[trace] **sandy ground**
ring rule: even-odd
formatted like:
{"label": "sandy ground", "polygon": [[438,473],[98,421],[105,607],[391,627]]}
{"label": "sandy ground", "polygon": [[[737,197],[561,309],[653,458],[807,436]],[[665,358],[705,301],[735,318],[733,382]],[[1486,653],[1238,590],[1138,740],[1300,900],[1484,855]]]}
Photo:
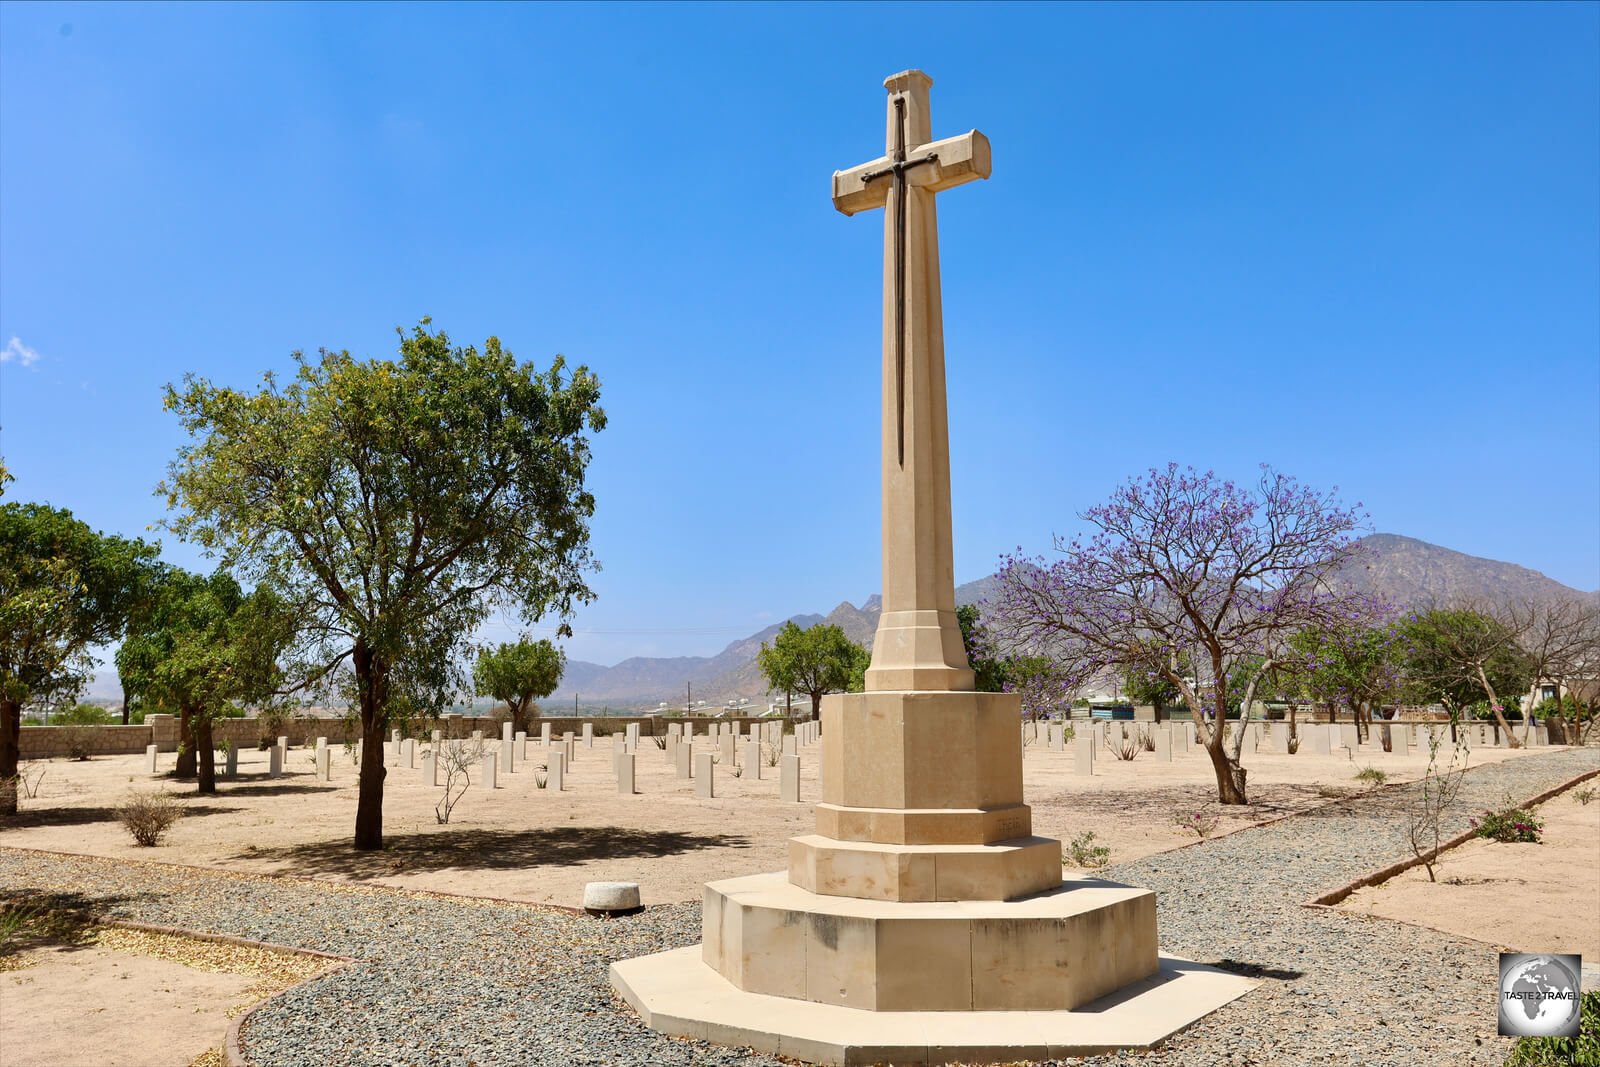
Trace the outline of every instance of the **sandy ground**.
{"label": "sandy ground", "polygon": [[[26,949],[28,967],[0,973],[0,1062],[7,1067],[56,1067],[93,1064],[99,1067],[185,1067],[206,1050],[220,1048],[230,1023],[228,1010],[255,998],[244,995],[254,980],[243,975],[202,971],[178,963],[96,945],[78,946],[58,943]],[[130,1025],[130,1012],[136,1013],[138,1025]]]}
{"label": "sandy ground", "polygon": [[1505,951],[1580,954],[1586,962],[1600,959],[1600,799],[1583,806],[1568,792],[1548,801],[1538,809],[1545,822],[1543,843],[1500,843],[1476,838],[1449,852],[1434,870],[1438,881],[1431,883],[1421,865],[1381,884],[1352,893],[1340,906],[1346,909],[1430,927],[1502,946]]}
{"label": "sandy ground", "polygon": [[[352,848],[357,773],[350,757],[336,749],[332,783],[315,781],[310,750],[291,749],[285,777],[267,778],[267,752],[242,751],[238,781],[220,781],[216,797],[193,796],[193,785],[143,774],[143,756],[103,757],[87,762],[50,761],[37,798],[25,799],[18,819],[0,832],[1,845],[336,879],[366,880],[393,886],[577,906],[586,881],[639,881],[646,904],[699,899],[704,881],[786,867],[786,839],[814,829],[810,805],[821,798],[816,777],[821,745],[802,747],[802,804],[780,802],[776,768],[762,767],[762,780],[717,766],[715,799],[696,798],[693,781],[678,779],[652,741],[644,739],[637,763],[635,796],[617,794],[608,738],[597,738],[593,749],[580,748],[563,793],[535,788],[532,766],[545,759],[538,747],[490,792],[474,781],[446,827],[437,823],[434,808],[443,790],[421,782],[419,772],[390,763],[384,802],[385,850],[357,853]],[[1093,777],[1076,776],[1071,749],[1057,753],[1034,743],[1024,749],[1025,796],[1034,807],[1034,833],[1069,841],[1088,830],[1122,862],[1194,841],[1172,826],[1173,812],[1206,811],[1221,816],[1217,834],[1330,802],[1318,789],[1362,789],[1353,773],[1370,763],[1402,781],[1422,776],[1427,757],[1363,752],[1354,762],[1343,756],[1245,754],[1252,805],[1226,810],[1215,803],[1215,780],[1209,759],[1196,749],[1160,764],[1147,752],[1130,762],[1097,758]],[[159,848],[136,848],[115,819],[114,808],[130,789],[163,789],[186,795],[186,813]],[[1487,749],[1472,753],[1473,765],[1516,757],[1518,751]],[[162,769],[170,770],[174,756],[162,754]]]}

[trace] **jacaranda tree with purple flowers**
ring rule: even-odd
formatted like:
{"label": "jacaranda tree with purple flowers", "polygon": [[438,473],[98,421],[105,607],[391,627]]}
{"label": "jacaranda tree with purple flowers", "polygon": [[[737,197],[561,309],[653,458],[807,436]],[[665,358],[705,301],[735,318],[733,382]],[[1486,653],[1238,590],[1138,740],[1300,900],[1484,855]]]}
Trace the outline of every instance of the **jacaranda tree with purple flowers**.
{"label": "jacaranda tree with purple flowers", "polygon": [[[1357,539],[1366,517],[1339,504],[1334,494],[1316,491],[1265,466],[1254,490],[1173,463],[1119,487],[1110,500],[1080,516],[1096,530],[1085,540],[1056,538],[1057,559],[1002,556],[999,592],[985,611],[994,647],[1007,654],[1042,654],[1120,671],[1139,669],[1158,674],[1177,688],[1194,714],[1197,738],[1213,760],[1221,804],[1247,804],[1246,773],[1239,762],[1246,724],[1259,685],[1295,655],[1288,640],[1303,629],[1347,625],[1367,612],[1365,600],[1335,583],[1336,573],[1363,553]],[[1224,726],[1230,705],[1241,707],[1239,727],[1229,732]]]}

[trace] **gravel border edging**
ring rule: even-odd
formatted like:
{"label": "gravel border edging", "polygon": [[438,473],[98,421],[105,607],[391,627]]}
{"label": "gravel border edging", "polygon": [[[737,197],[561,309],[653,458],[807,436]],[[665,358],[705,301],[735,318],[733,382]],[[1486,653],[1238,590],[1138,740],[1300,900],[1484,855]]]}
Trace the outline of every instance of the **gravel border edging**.
{"label": "gravel border edging", "polygon": [[[1331,908],[1359,889],[1378,885],[1426,861],[1423,857],[1413,856],[1363,876],[1302,903],[1302,907]],[[1591,770],[1521,802],[1519,806],[1533,806],[1543,803],[1583,782],[1600,774],[1600,770]],[[1427,859],[1431,860],[1475,837],[1477,829],[1470,829],[1453,837],[1428,853]]]}
{"label": "gravel border edging", "polygon": [[[320,980],[334,974],[357,961],[349,957],[341,957],[309,950],[292,950],[309,955],[320,956],[342,961],[331,966],[314,975],[258,1001],[247,1010],[232,1020],[224,1038],[222,1049],[227,1067],[256,1067],[244,1051],[242,1040],[242,1027],[259,1010],[311,982]],[[278,948],[266,943],[234,938],[221,938],[228,941],[247,945]]]}

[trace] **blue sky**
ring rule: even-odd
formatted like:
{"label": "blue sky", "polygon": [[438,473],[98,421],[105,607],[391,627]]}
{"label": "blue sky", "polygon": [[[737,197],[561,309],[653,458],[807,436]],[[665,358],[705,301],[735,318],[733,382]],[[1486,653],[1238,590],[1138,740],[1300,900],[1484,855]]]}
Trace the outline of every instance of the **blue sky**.
{"label": "blue sky", "polygon": [[[839,216],[829,204],[829,174],[881,153],[884,76],[913,65],[932,74],[935,136],[981,128],[993,141],[994,178],[940,195],[958,582],[991,572],[1001,550],[1041,551],[1128,475],[1171,459],[1247,479],[1263,461],[1365,504],[1377,528],[1532,567],[1586,590],[1600,578],[1600,6],[512,6],[5,4],[0,19],[0,445],[17,480],[6,499],[50,501],[104,530],[138,535],[162,513],[151,491],[183,438],[158,391],[188,371],[244,388],[303,348],[392,355],[395,329],[428,314],[462,343],[497,334],[518,356],[544,363],[557,351],[599,373],[611,426],[595,440],[597,603],[578,616],[572,656],[609,663],[629,655],[707,654],[778,617],[861,600],[879,588],[877,446],[881,216]],[[195,567],[207,562],[166,534],[165,557]]]}

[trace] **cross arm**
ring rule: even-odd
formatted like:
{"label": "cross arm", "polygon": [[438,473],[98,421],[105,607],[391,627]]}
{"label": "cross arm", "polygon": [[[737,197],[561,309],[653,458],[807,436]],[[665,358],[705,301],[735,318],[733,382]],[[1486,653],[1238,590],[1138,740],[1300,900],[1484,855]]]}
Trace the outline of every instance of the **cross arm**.
{"label": "cross arm", "polygon": [[[908,164],[935,155],[938,161],[907,169],[905,174],[906,183],[932,192],[939,192],[970,181],[989,178],[991,171],[990,143],[981,132],[973,130],[964,134],[929,143],[907,152]],[[885,156],[843,171],[834,172],[832,182],[832,199],[836,209],[847,215],[885,206],[891,182],[888,175],[894,164],[893,160]]]}

